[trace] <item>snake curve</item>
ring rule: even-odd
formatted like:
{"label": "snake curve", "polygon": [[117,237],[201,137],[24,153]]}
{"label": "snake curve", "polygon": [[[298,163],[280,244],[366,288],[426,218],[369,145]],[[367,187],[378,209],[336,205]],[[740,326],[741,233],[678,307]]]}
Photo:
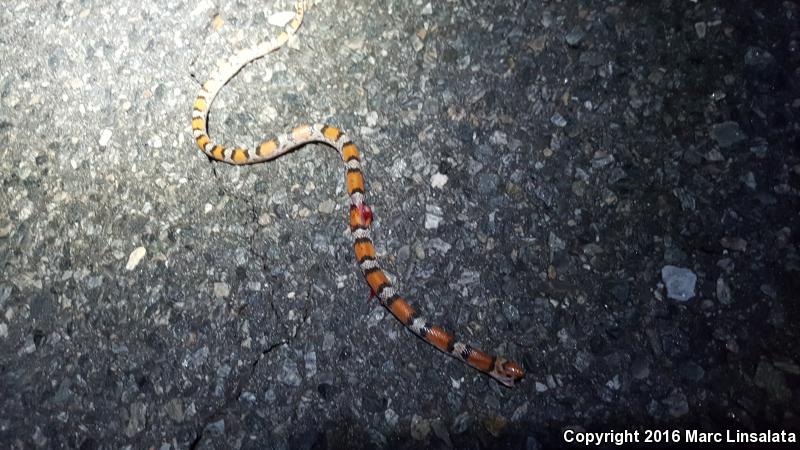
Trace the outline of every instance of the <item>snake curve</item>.
{"label": "snake curve", "polygon": [[307,124],[295,127],[287,133],[275,136],[258,144],[253,151],[243,148],[227,148],[214,142],[208,135],[207,120],[211,104],[224,85],[246,65],[283,46],[301,25],[305,12],[311,5],[311,0],[300,0],[295,5],[295,15],[278,35],[255,46],[237,51],[214,70],[207,81],[203,83],[193,104],[192,119],[193,136],[200,150],[211,159],[235,165],[253,164],[271,160],[309,143],[322,143],[336,149],[344,162],[346,173],[346,186],[350,201],[350,228],[356,259],[373,295],[405,326],[415,334],[438,349],[489,375],[507,387],[511,387],[525,375],[521,366],[513,361],[497,356],[493,356],[458,340],[440,326],[429,323],[408,303],[400,295],[380,267],[371,237],[370,226],[373,220],[372,211],[365,201],[366,194],[359,153],[355,145],[342,130],[334,126],[323,124]]}

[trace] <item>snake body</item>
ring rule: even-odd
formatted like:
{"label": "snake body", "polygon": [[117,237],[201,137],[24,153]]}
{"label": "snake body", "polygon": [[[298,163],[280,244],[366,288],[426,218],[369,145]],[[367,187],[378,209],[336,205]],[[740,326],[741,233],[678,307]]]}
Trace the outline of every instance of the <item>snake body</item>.
{"label": "snake body", "polygon": [[404,325],[415,334],[440,350],[489,375],[510,388],[525,375],[522,367],[513,361],[486,353],[458,340],[440,326],[429,323],[401,296],[381,268],[376,255],[376,250],[371,238],[370,226],[373,220],[372,211],[366,202],[366,192],[359,151],[356,146],[344,132],[335,126],[315,123],[298,126],[286,133],[275,136],[258,144],[253,151],[243,148],[227,148],[214,142],[208,135],[207,120],[212,102],[225,84],[247,64],[283,46],[298,29],[310,4],[309,0],[302,0],[295,4],[295,15],[276,37],[252,47],[238,51],[216,68],[200,89],[194,102],[192,114],[192,125],[193,135],[200,150],[211,159],[235,165],[253,164],[274,159],[308,143],[322,143],[336,149],[345,164],[347,192],[350,198],[350,228],[356,259],[373,295]]}

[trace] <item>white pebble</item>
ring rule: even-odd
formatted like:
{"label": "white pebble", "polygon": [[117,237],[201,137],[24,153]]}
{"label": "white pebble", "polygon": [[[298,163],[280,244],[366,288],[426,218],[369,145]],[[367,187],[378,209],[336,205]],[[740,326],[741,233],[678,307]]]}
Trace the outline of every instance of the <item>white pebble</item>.
{"label": "white pebble", "polygon": [[440,207],[433,205],[426,205],[426,211],[424,227],[427,229],[437,229],[439,225],[443,219],[443,213]]}
{"label": "white pebble", "polygon": [[699,38],[703,38],[706,36],[707,28],[707,24],[704,22],[698,22],[694,24],[694,26],[696,33]]}
{"label": "white pebble", "polygon": [[213,286],[213,292],[215,297],[219,298],[228,297],[230,293],[230,288],[228,284],[223,282],[215,282]]}
{"label": "white pebble", "polygon": [[135,249],[130,253],[128,261],[126,265],[126,270],[131,271],[136,267],[146,254],[146,249],[140,246]]}
{"label": "white pebble", "polygon": [[507,134],[504,132],[497,130],[489,138],[490,143],[494,145],[507,145],[508,141]]}
{"label": "white pebble", "polygon": [[666,287],[668,297],[680,301],[687,301],[695,296],[695,288],[697,277],[690,269],[667,265],[662,268],[662,279]]}
{"label": "white pebble", "polygon": [[384,414],[384,418],[386,422],[390,427],[395,427],[397,424],[399,419],[399,415],[391,408],[389,408],[385,410]]}
{"label": "white pebble", "polygon": [[291,11],[285,11],[283,12],[278,12],[273,14],[268,17],[268,23],[273,26],[282,27],[289,23],[294,17],[295,13]]}
{"label": "white pebble", "polygon": [[448,182],[448,178],[447,175],[442,174],[438,172],[431,176],[431,186],[434,188],[441,188]]}
{"label": "white pebble", "polygon": [[108,143],[109,143],[112,136],[112,131],[109,129],[104,129],[101,133],[98,143],[101,147],[106,147]]}
{"label": "white pebble", "polygon": [[366,122],[369,127],[375,127],[378,123],[378,119],[379,117],[377,112],[376,111],[372,111],[367,114],[366,118]]}
{"label": "white pebble", "polygon": [[151,138],[150,143],[151,147],[157,149],[162,147],[163,143],[161,137],[157,135],[155,135]]}

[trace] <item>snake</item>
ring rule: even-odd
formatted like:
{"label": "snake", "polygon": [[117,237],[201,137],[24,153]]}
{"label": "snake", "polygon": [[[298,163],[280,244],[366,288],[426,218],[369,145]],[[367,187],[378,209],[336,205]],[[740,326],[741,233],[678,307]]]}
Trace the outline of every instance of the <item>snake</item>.
{"label": "snake", "polygon": [[310,0],[300,0],[294,4],[294,16],[283,26],[283,30],[275,36],[254,46],[241,49],[220,62],[201,86],[194,102],[191,116],[192,134],[199,149],[211,160],[236,165],[248,165],[273,160],[306,144],[321,143],[333,148],[338,152],[345,166],[346,191],[350,198],[349,225],[356,260],[371,291],[371,298],[377,297],[382,305],[411,332],[431,345],[495,379],[504,386],[512,387],[525,376],[524,369],[517,363],[509,359],[489,354],[456,339],[455,335],[440,326],[429,322],[403,298],[382,269],[376,254],[376,248],[372,240],[370,227],[374,219],[372,209],[366,202],[366,191],[360,154],[355,144],[340,128],[329,124],[315,123],[299,125],[284,133],[276,135],[257,144],[253,150],[240,147],[226,147],[217,143],[208,134],[208,116],[212,103],[225,84],[231,79],[246,65],[282,47],[295,34],[302,24],[305,12],[312,6]]}

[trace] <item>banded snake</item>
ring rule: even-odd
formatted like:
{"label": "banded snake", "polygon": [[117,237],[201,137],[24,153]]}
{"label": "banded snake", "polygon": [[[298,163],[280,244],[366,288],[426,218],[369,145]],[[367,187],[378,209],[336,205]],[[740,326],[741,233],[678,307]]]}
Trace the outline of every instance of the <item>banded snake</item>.
{"label": "banded snake", "polygon": [[194,102],[191,121],[194,139],[201,151],[211,159],[235,165],[253,164],[271,160],[309,143],[322,143],[337,150],[343,160],[346,170],[346,187],[350,200],[350,228],[356,259],[373,295],[404,325],[415,334],[438,349],[489,375],[504,385],[511,387],[525,375],[521,365],[502,357],[490,355],[458,340],[441,327],[428,322],[401,296],[380,267],[371,237],[370,226],[373,220],[372,209],[366,204],[366,193],[359,152],[355,145],[345,133],[335,126],[314,123],[298,126],[285,133],[266,140],[257,145],[254,152],[244,148],[227,148],[214,142],[208,135],[207,121],[211,104],[224,85],[246,65],[282,47],[300,27],[306,10],[310,7],[310,0],[300,0],[295,5],[295,15],[278,35],[255,46],[237,51],[213,71],[209,78],[201,87]]}

